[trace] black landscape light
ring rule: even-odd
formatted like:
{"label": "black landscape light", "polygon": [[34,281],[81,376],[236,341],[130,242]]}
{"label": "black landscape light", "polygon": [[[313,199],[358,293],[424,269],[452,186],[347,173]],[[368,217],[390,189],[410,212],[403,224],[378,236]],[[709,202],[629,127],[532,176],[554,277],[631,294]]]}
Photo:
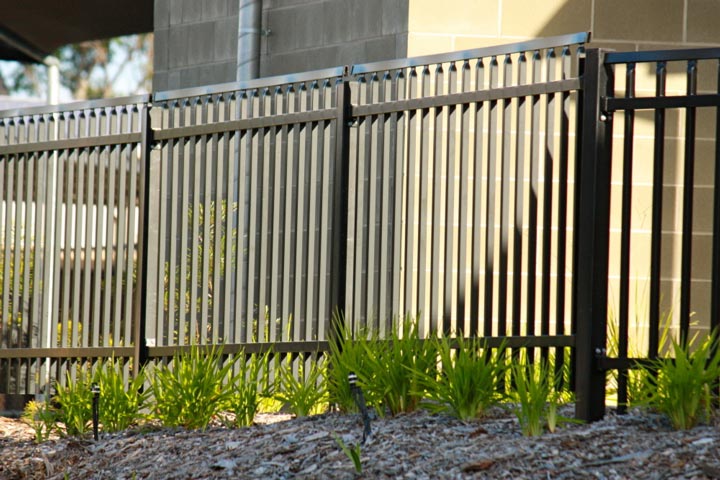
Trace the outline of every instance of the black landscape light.
{"label": "black landscape light", "polygon": [[91,390],[93,397],[92,410],[93,420],[93,431],[94,439],[96,442],[99,438],[98,430],[99,418],[99,402],[100,388],[97,383],[92,383]]}
{"label": "black landscape light", "polygon": [[354,400],[362,416],[364,428],[363,431],[362,443],[364,444],[366,440],[371,434],[370,417],[366,405],[363,393],[360,387],[357,383],[358,377],[353,371],[348,374],[348,380]]}

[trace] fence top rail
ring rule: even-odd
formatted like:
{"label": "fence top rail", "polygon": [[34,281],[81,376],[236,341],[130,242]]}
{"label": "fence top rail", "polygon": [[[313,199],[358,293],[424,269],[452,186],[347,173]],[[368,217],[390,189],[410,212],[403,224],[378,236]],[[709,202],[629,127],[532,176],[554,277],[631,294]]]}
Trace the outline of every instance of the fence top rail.
{"label": "fence top rail", "polygon": [[7,118],[58,113],[77,111],[92,110],[100,108],[106,108],[137,105],[150,103],[151,94],[141,94],[141,95],[104,99],[91,100],[74,102],[55,105],[48,105],[5,110],[0,111],[0,118]]}
{"label": "fence top rail", "polygon": [[607,52],[604,61],[606,65],[617,64],[675,61],[701,60],[714,59],[720,59],[720,48],[696,48],[694,49],[652,50],[646,51],[620,52]]}
{"label": "fence top rail", "polygon": [[288,85],[306,82],[319,81],[328,79],[341,78],[349,69],[344,66],[338,66],[325,69],[282,75],[261,78],[237,82],[232,82],[207,86],[196,87],[159,92],[153,93],[153,100],[156,102],[164,102],[170,100],[192,97],[204,96],[236,91],[250,90]]}
{"label": "fence top rail", "polygon": [[550,37],[496,46],[400,59],[383,61],[348,66],[340,66],[305,72],[267,77],[244,81],[181,89],[153,93],[153,101],[157,102],[237,91],[274,87],[299,83],[341,78],[346,75],[351,75],[448,62],[468,59],[485,58],[494,56],[539,50],[574,45],[584,44],[590,41],[590,32],[585,32]]}
{"label": "fence top rail", "polygon": [[542,38],[532,40],[488,47],[451,52],[393,60],[382,61],[353,65],[351,71],[352,75],[419,66],[430,65],[448,62],[489,57],[547,49],[573,45],[584,44],[590,41],[590,32],[585,32]]}

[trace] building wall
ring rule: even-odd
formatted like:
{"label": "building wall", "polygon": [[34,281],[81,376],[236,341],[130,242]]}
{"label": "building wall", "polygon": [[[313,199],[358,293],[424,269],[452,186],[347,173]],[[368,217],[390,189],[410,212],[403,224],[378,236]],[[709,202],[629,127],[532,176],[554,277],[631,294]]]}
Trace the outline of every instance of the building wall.
{"label": "building wall", "polygon": [[266,0],[263,6],[263,25],[270,31],[262,40],[261,75],[265,76],[317,69],[334,66],[405,57],[407,53],[408,15],[408,5],[411,0]]}
{"label": "building wall", "polygon": [[[364,62],[405,57],[407,52],[407,40],[408,0],[265,0],[263,4],[260,71],[261,77]],[[239,0],[155,0],[155,69],[153,89],[157,91],[235,81],[237,73],[238,10]]]}
{"label": "building wall", "polygon": [[542,0],[452,0],[452,8],[448,8],[449,2],[437,2],[433,0],[410,0],[408,17],[408,56],[412,56],[496,45],[526,39],[584,31],[592,31],[593,45],[621,50],[641,50],[667,48],[715,46],[720,44],[720,29],[716,26],[720,15],[720,0]]}
{"label": "building wall", "polygon": [[[720,44],[720,29],[715,25],[720,14],[720,0],[542,0],[451,0],[444,2],[433,0],[263,0],[261,51],[261,76],[298,72],[334,66],[496,45],[525,39],[583,31],[593,31],[593,45],[621,50],[712,46]],[[155,0],[155,66],[154,89],[160,90],[236,81],[239,0]]]}
{"label": "building wall", "polygon": [[153,90],[158,91],[235,81],[237,68],[238,0],[155,0],[154,27],[155,37]]}

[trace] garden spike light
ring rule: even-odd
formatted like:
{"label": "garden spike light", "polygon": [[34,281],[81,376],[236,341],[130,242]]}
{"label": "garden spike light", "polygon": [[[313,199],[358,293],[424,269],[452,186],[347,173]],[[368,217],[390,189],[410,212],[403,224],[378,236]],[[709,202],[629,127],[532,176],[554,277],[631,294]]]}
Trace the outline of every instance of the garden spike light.
{"label": "garden spike light", "polygon": [[364,444],[366,440],[371,434],[370,417],[366,405],[363,393],[357,382],[358,378],[354,372],[350,372],[348,375],[348,380],[354,400],[362,416],[364,428],[363,431],[362,443]]}
{"label": "garden spike light", "polygon": [[94,439],[96,442],[99,438],[98,430],[99,418],[99,402],[100,388],[97,383],[92,383],[91,390],[93,395],[92,410],[93,419],[92,417],[93,427],[93,431]]}

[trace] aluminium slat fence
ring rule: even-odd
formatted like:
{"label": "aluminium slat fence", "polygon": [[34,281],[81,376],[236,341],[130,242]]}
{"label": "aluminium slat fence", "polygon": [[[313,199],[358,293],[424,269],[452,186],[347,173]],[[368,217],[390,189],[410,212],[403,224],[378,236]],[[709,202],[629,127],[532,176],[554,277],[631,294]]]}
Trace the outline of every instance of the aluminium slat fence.
{"label": "aluminium slat fence", "polygon": [[[552,356],[573,366],[579,418],[598,419],[604,409],[605,369],[628,368],[628,247],[616,248],[616,230],[622,238],[638,233],[627,227],[629,205],[615,210],[619,198],[611,186],[612,110],[628,109],[613,97],[612,68],[623,56],[585,49],[586,33],[503,46],[319,71],[138,97],[0,114],[0,272],[2,324],[0,358],[0,393],[41,392],[83,362],[114,356],[125,358],[128,375],[141,363],[166,359],[192,344],[223,345],[227,355],[272,348],[283,355],[314,357],[328,350],[336,307],[355,335],[371,330],[385,336],[406,313],[417,318],[424,337],[445,333],[486,338],[493,347],[503,342],[515,353],[525,350],[530,358]],[[622,285],[618,360],[606,357],[609,302],[616,284]],[[617,249],[624,261],[618,282],[611,276]],[[638,182],[628,175],[614,183],[626,186]],[[625,121],[624,138],[638,138]],[[717,89],[704,105],[717,107]],[[713,298],[717,298],[718,281],[711,281]],[[712,249],[713,266],[718,262],[717,245]],[[657,258],[660,246],[645,249]],[[658,111],[671,105],[647,103]],[[713,301],[713,320],[717,324],[717,301]],[[690,148],[685,165],[697,156]],[[661,278],[656,266],[649,277]]]}
{"label": "aluminium slat fence", "polygon": [[142,227],[144,163],[146,121],[149,95],[124,99],[83,103],[66,106],[33,108],[7,114],[0,121],[0,276],[0,317],[2,321],[0,359],[0,391],[11,393],[34,393],[45,387],[50,379],[62,378],[77,358],[134,357],[139,300],[138,278]]}

